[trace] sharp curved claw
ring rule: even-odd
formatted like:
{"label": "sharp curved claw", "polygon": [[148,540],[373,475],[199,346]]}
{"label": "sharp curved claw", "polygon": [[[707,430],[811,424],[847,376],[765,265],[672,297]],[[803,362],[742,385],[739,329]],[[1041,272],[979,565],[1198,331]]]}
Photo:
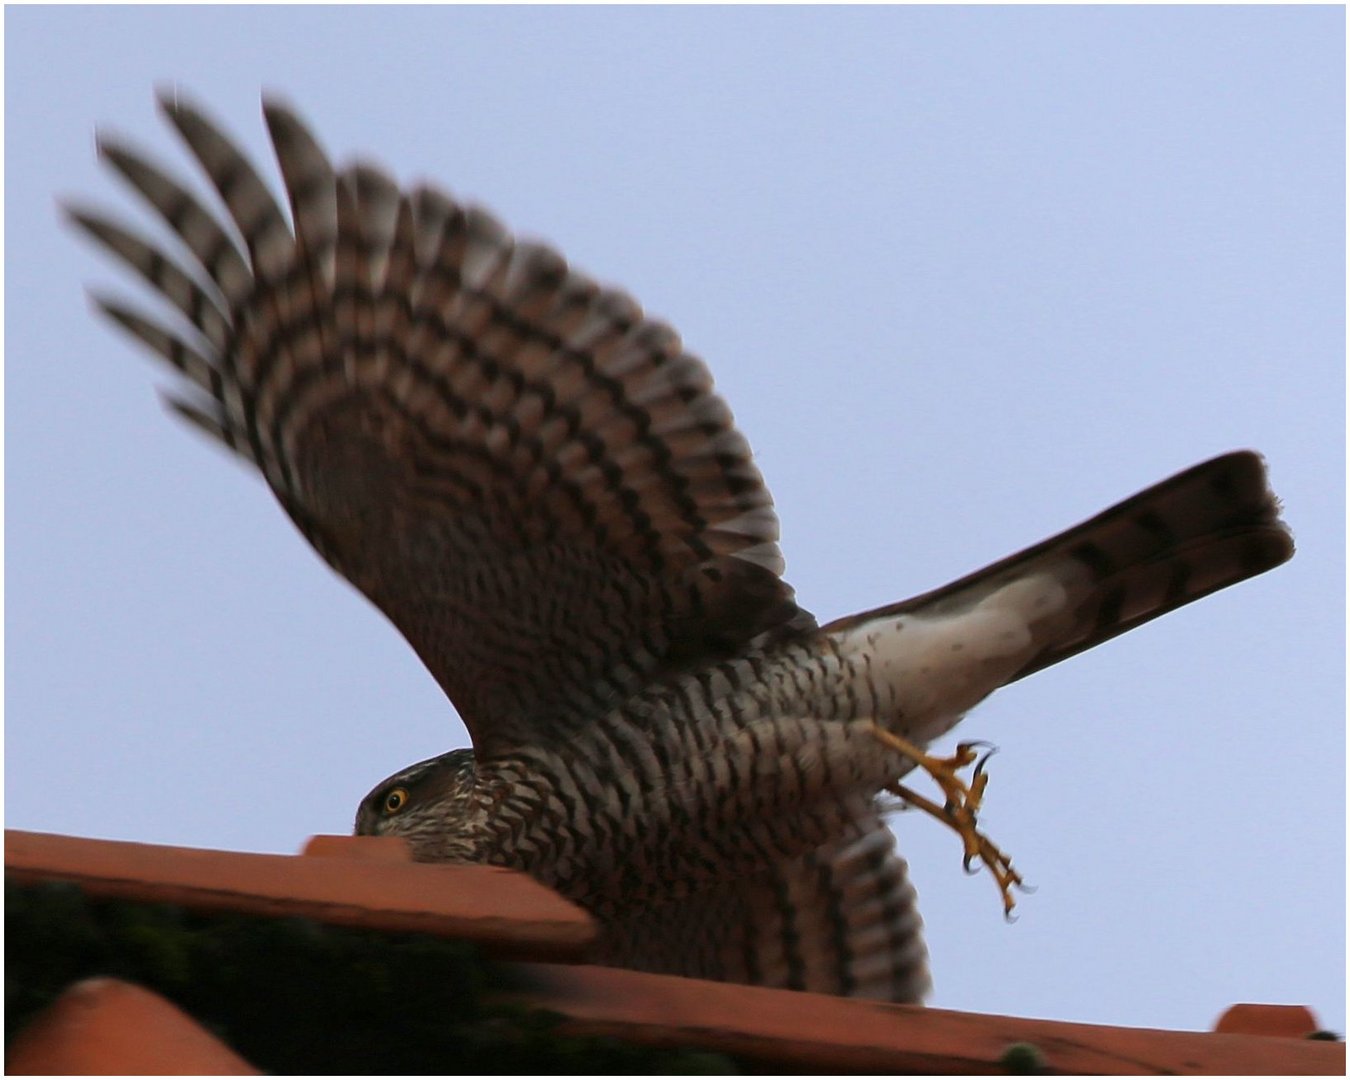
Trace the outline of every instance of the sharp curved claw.
{"label": "sharp curved claw", "polygon": [[[927,772],[937,783],[945,798],[941,805],[896,782],[886,785],[886,790],[902,799],[906,805],[923,810],[955,830],[964,842],[963,869],[968,875],[977,874],[982,865],[993,876],[1002,898],[1006,917],[1010,918],[1015,903],[1010,890],[1015,887],[1024,892],[1029,891],[1009,858],[978,829],[978,815],[989,778],[984,769],[998,747],[983,740],[959,743],[954,756],[939,759],[878,725],[873,729],[877,739],[889,748],[900,753]],[[973,763],[974,771],[968,783],[958,774]],[[976,750],[987,751],[977,756]]]}

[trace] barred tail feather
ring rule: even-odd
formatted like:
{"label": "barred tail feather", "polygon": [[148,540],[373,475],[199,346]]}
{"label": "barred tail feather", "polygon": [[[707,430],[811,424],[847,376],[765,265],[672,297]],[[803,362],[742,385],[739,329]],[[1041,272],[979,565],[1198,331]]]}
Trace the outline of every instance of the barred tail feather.
{"label": "barred tail feather", "polygon": [[1010,683],[1205,596],[1280,565],[1293,555],[1293,536],[1279,516],[1279,503],[1269,488],[1263,459],[1253,451],[1236,451],[1199,464],[1124,501],[1074,528],[937,590],[891,605],[836,621],[823,628],[825,633],[846,634],[905,615],[930,628],[973,616],[983,609],[1022,616],[1028,630],[1024,646],[1000,681]]}

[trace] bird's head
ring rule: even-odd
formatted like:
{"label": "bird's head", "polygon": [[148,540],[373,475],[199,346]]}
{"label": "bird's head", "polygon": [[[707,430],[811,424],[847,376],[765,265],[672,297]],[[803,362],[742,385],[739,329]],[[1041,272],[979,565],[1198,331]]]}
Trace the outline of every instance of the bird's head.
{"label": "bird's head", "polygon": [[410,766],[382,781],[360,802],[355,823],[355,834],[400,836],[407,840],[415,859],[423,861],[477,862],[481,829],[474,810],[475,764],[472,750],[462,748]]}

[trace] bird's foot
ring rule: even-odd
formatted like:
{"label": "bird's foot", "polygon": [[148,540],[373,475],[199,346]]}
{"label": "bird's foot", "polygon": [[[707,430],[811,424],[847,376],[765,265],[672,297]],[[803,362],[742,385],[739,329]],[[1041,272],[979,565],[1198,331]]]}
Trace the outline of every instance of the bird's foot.
{"label": "bird's foot", "polygon": [[[877,724],[872,730],[880,742],[912,760],[933,778],[943,792],[945,802],[941,806],[897,782],[886,786],[886,790],[949,826],[961,837],[964,848],[963,866],[970,873],[975,859],[979,859],[994,877],[1002,897],[1006,916],[1011,916],[1015,903],[1010,891],[1014,887],[1026,891],[1022,877],[1013,867],[1011,859],[977,828],[977,816],[988,781],[984,768],[992,749],[982,757],[977,752],[987,744],[962,742],[950,758],[937,758]],[[958,773],[974,763],[975,769],[968,784]]]}

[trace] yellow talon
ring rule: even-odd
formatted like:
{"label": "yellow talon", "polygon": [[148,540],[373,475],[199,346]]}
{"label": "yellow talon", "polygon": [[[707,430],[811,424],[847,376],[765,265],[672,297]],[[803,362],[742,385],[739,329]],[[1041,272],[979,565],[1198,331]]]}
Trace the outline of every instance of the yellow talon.
{"label": "yellow talon", "polygon": [[1013,868],[1011,859],[978,830],[977,816],[989,778],[983,767],[988,756],[979,759],[969,784],[956,774],[978,760],[977,747],[981,744],[961,743],[950,758],[936,758],[906,740],[876,725],[873,730],[880,742],[909,758],[930,774],[943,792],[945,801],[942,807],[897,782],[886,786],[886,790],[951,827],[961,837],[964,848],[963,866],[969,873],[975,859],[981,860],[994,877],[1002,897],[1006,916],[1010,916],[1015,904],[1011,891],[1012,887],[1025,888],[1021,875]]}

